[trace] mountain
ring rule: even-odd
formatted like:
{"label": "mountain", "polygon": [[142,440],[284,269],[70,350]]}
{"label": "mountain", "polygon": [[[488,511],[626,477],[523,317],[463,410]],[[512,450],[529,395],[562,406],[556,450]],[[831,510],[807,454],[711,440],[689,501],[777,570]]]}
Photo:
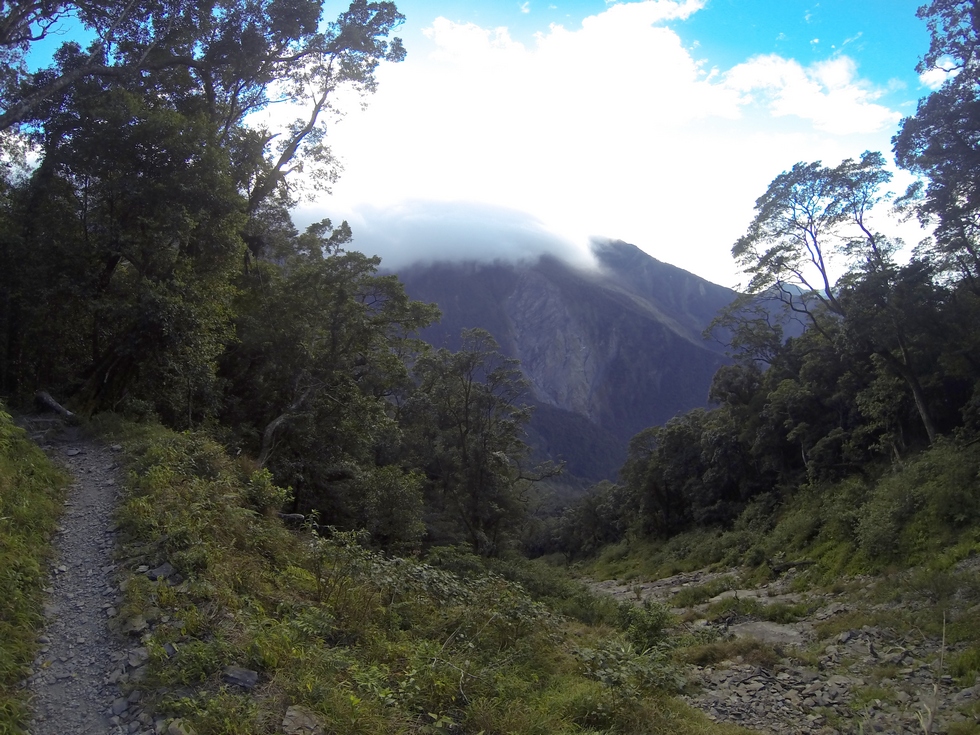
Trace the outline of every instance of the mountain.
{"label": "mountain", "polygon": [[629,439],[643,428],[663,423],[679,413],[707,404],[709,385],[716,370],[727,361],[720,344],[702,339],[701,333],[718,311],[732,301],[736,293],[655,259],[630,244],[616,241],[594,244],[595,268],[577,267],[550,255],[531,263],[440,262],[403,268],[398,274],[411,298],[437,303],[443,314],[441,321],[422,334],[431,344],[457,349],[462,328],[483,327],[497,339],[504,353],[520,360],[538,406],[530,428],[532,444],[544,454],[566,460],[569,473],[590,481],[612,477],[623,461]]}

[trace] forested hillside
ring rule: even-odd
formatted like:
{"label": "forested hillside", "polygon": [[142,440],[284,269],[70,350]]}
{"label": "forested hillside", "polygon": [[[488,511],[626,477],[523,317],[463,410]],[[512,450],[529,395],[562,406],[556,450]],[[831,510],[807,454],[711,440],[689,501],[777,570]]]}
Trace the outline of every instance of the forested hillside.
{"label": "forested hillside", "polygon": [[[979,429],[977,386],[980,257],[976,249],[976,145],[971,130],[977,83],[974,3],[938,0],[922,12],[934,35],[922,71],[952,57],[959,69],[908,118],[893,141],[897,163],[920,177],[895,203],[904,213],[935,225],[935,236],[909,253],[867,217],[885,202],[891,176],[882,153],[868,152],[834,166],[801,162],[774,179],[733,254],[751,280],[746,294],[723,310],[710,331],[729,345],[732,364],[717,369],[709,395],[716,408],[692,411],[635,435],[618,485],[602,484],[563,521],[563,541],[525,519],[532,486],[559,468],[530,462],[526,431],[533,397],[542,406],[538,440],[567,447],[561,410],[573,409],[599,426],[593,448],[608,459],[611,438],[632,435],[644,410],[667,417],[694,399],[696,376],[721,364],[721,356],[698,346],[695,331],[707,316],[623,244],[610,244],[596,254],[605,270],[577,276],[548,258],[526,273],[522,291],[506,266],[472,275],[489,292],[502,289],[496,306],[480,309],[510,329],[503,352],[484,331],[455,335],[463,316],[448,314],[454,349],[428,347],[418,336],[438,318],[436,307],[411,300],[396,276],[378,274],[379,261],[351,249],[351,228],[325,221],[298,233],[288,215],[306,187],[326,188],[338,173],[325,138],[325,119],[340,89],[371,93],[378,64],[402,60],[405,50],[391,34],[403,19],[393,4],[357,1],[330,23],[321,23],[318,3],[231,4],[225,13],[194,13],[180,5],[80,4],[77,17],[96,34],[89,48],[63,43],[49,69],[29,74],[25,55],[50,26],[47,5],[8,15],[0,42],[10,69],[2,80],[4,166],[0,215],[0,392],[16,405],[27,405],[38,390],[47,391],[84,416],[110,409],[183,429],[204,428],[231,449],[251,455],[293,494],[285,511],[316,511],[340,528],[369,528],[373,544],[395,551],[457,541],[490,556],[534,534],[533,547],[577,553],[582,535],[609,540],[632,530],[659,536],[706,524],[731,524],[752,500],[775,507],[798,486],[880,473],[939,441],[971,441]],[[610,354],[581,368],[578,384],[557,379],[548,340],[526,339],[551,325],[541,303],[556,282],[572,279],[581,299],[566,312]],[[283,99],[299,104],[296,122],[284,133],[259,126],[248,114]],[[663,349],[649,357],[610,344],[629,335],[642,338],[656,321]],[[603,326],[598,303],[628,305],[612,328]],[[608,401],[609,382],[625,384],[624,396]],[[574,529],[582,512],[599,529]],[[507,354],[523,358],[533,392],[516,364]]]}
{"label": "forested hillside", "polygon": [[[369,529],[373,545],[410,552],[423,540],[466,543],[482,554],[495,554],[520,534],[526,484],[554,470],[529,466],[521,429],[527,420],[521,374],[484,333],[467,333],[457,353],[428,349],[415,335],[439,316],[435,307],[409,300],[396,277],[377,275],[379,261],[350,249],[351,229],[325,220],[297,233],[288,214],[301,196],[328,188],[338,170],[323,135],[337,93],[371,93],[378,64],[401,61],[405,51],[392,33],[403,19],[393,4],[356,1],[332,22],[322,22],[319,2],[231,3],[221,13],[196,12],[196,4],[80,4],[77,17],[97,35],[89,48],[63,43],[50,69],[29,74],[23,65],[34,34],[44,36],[60,12],[40,3],[22,15],[7,7],[0,44],[10,65],[1,87],[4,161],[0,226],[0,391],[14,405],[30,405],[36,391],[46,391],[84,417],[109,410],[183,429],[204,428],[234,451],[248,453],[293,491],[286,511],[316,511],[333,526]],[[286,132],[260,127],[248,114],[283,99],[295,103],[298,117]]]}

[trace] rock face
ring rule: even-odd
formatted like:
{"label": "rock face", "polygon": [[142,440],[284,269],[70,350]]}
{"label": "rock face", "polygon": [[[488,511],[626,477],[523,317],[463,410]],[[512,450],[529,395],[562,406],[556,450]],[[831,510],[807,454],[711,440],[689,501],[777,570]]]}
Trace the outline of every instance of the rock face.
{"label": "rock face", "polygon": [[707,404],[710,381],[725,359],[720,343],[704,340],[700,334],[716,314],[736,296],[734,292],[664,263],[621,241],[594,245],[597,268],[579,268],[547,255],[532,263],[440,263],[414,266],[399,273],[411,298],[438,303],[444,316],[422,336],[435,345],[457,349],[460,330],[479,326],[494,335],[505,353],[519,359],[539,407],[532,425],[532,442],[546,453],[567,459],[571,473],[591,479],[611,476],[622,462],[629,439],[642,429],[665,422],[677,414]]}

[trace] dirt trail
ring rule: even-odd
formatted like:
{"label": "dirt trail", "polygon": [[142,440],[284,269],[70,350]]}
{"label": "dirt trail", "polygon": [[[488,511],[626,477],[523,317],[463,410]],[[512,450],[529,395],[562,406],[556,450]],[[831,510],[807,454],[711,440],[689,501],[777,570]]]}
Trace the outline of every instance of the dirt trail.
{"label": "dirt trail", "polygon": [[118,684],[118,663],[126,657],[126,641],[109,629],[108,620],[115,615],[120,593],[114,580],[115,564],[113,558],[115,531],[112,516],[122,479],[112,450],[82,436],[78,429],[43,418],[23,419],[22,424],[54,460],[64,465],[74,476],[59,529],[53,541],[57,554],[45,605],[46,629],[38,641],[43,645],[28,682],[35,715],[29,729],[30,735],[129,733],[140,732],[121,717],[129,708],[130,700],[122,697]]}

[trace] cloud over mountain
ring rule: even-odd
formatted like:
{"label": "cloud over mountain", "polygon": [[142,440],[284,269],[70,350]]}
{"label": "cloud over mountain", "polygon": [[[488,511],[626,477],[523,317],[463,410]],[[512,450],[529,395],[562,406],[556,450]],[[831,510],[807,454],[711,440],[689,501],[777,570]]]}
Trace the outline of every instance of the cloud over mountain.
{"label": "cloud over mountain", "polygon": [[[385,269],[399,269],[409,264],[445,261],[506,262],[536,261],[543,254],[552,254],[576,266],[591,266],[594,262],[587,238],[577,240],[548,229],[544,224],[527,213],[505,207],[471,202],[448,202],[418,200],[387,207],[364,205],[342,215],[351,225],[354,235],[353,247],[368,254],[381,256]],[[300,209],[296,216],[297,223],[304,225],[321,216],[316,209]]]}

